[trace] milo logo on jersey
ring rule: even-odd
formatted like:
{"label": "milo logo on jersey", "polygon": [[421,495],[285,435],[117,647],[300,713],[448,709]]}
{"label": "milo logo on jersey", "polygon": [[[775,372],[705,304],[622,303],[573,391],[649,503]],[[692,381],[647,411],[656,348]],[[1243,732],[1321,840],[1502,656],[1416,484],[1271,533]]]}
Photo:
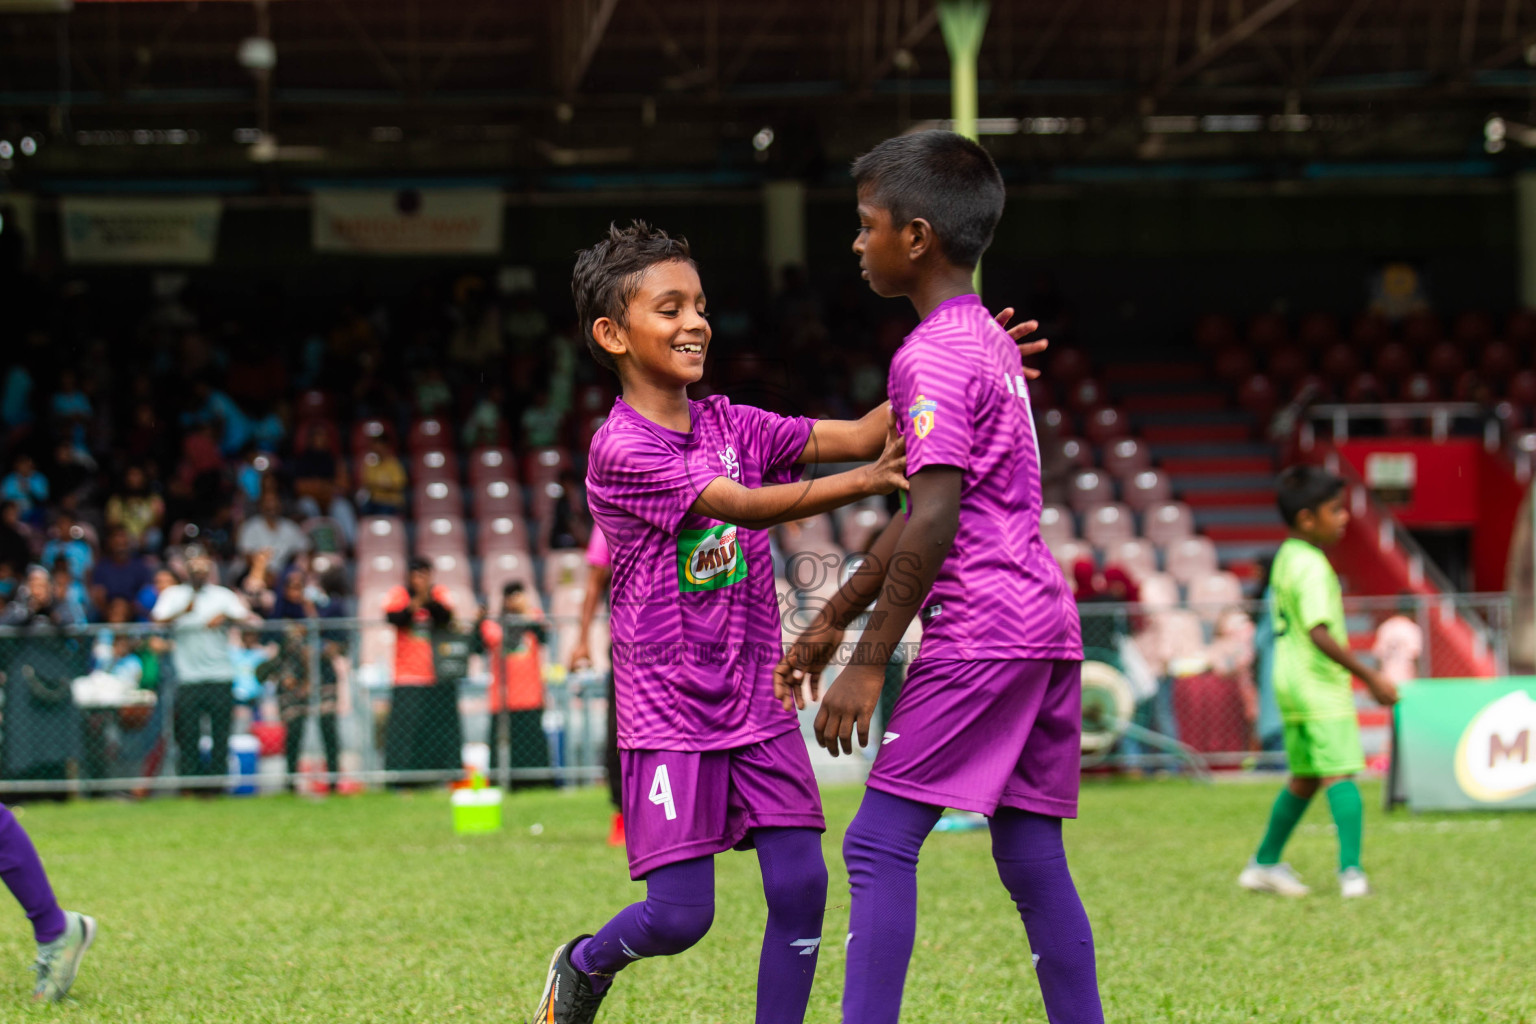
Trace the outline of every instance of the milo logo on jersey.
{"label": "milo logo on jersey", "polygon": [[679,588],[683,592],[715,590],[729,586],[747,578],[747,561],[737,541],[737,527],[729,524],[721,524],[706,530],[684,530],[680,532],[677,543]]}

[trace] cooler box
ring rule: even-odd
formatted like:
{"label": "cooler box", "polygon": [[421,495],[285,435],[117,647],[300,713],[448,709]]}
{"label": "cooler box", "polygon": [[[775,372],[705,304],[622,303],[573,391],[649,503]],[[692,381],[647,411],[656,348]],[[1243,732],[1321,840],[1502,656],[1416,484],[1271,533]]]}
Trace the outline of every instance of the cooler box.
{"label": "cooler box", "polygon": [[451,796],[454,831],[460,834],[498,832],[502,827],[502,805],[503,793],[498,787],[456,789]]}
{"label": "cooler box", "polygon": [[229,743],[230,762],[229,773],[240,777],[241,781],[231,788],[231,795],[244,796],[256,795],[257,790],[258,759],[261,751],[261,741],[254,736],[248,735],[231,736]]}

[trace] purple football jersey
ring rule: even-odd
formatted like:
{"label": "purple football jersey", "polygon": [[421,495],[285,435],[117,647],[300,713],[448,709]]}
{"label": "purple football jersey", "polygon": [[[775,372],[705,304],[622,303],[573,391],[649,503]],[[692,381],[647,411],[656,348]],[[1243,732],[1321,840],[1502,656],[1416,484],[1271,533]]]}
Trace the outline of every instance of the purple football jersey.
{"label": "purple football jersey", "polygon": [[619,745],[627,749],[698,751],[728,749],[757,743],[797,728],[799,722],[772,699],[772,671],[782,653],[781,623],[767,531],[740,528],[689,510],[714,478],[725,476],[750,489],[797,479],[796,460],[809,440],[812,420],[783,417],[717,396],[690,403],[692,431],[681,434],[645,419],[620,399],[592,441],[587,481],[590,507],[611,549],[613,574],[610,602]]}
{"label": "purple football jersey", "polygon": [[940,304],[914,329],[893,358],[889,379],[890,402],[906,439],[908,476],[930,466],[953,467],[963,471],[958,533],[920,613],[923,632],[919,657],[967,660],[1082,659],[1079,613],[1065,578],[1040,534],[1041,493],[1039,447],[1018,347],[986,311],[977,295],[962,295]]}

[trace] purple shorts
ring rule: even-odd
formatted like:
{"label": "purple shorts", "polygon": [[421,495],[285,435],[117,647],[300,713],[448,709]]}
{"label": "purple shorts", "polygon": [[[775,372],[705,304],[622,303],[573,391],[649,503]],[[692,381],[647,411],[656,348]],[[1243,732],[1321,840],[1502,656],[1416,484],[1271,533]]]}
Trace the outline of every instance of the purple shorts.
{"label": "purple shorts", "polygon": [[1080,662],[1047,660],[967,661],[920,658],[914,662],[889,720],[867,784],[870,788],[925,803],[992,815],[1000,805],[1054,817],[1076,818],[1079,785],[1081,717]]}
{"label": "purple shorts", "polygon": [[761,827],[802,827],[825,831],[819,792],[804,740],[797,729],[754,745],[718,751],[621,750],[622,806],[631,876],[638,880],[657,867],[752,846],[750,830]]}

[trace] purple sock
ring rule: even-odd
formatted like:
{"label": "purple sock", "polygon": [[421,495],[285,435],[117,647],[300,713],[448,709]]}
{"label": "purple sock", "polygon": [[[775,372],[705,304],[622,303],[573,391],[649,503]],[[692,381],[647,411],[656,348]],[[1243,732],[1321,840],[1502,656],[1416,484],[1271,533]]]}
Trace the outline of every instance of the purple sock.
{"label": "purple sock", "polygon": [[572,953],[572,963],[580,970],[592,976],[594,987],[600,992],[609,985],[612,975],[637,959],[678,954],[696,944],[711,927],[714,911],[714,866],[712,856],[665,865],[646,875],[647,898],[624,909],[590,938],[581,943]]}
{"label": "purple sock", "polygon": [[1019,910],[1027,935],[1050,1024],[1102,1024],[1104,1019],[1096,979],[1095,953],[1090,924],[1070,875],[1062,842],[1062,819],[1002,807],[991,820],[993,853],[1001,879]]}
{"label": "purple sock", "polygon": [[827,890],[827,874],[818,831],[806,828],[763,828],[754,830],[753,839],[758,854],[768,912],[758,975],[756,1024],[803,1024],[818,960]]}
{"label": "purple sock", "polygon": [[915,939],[917,907],[916,869],[921,846],[941,814],[941,808],[869,789],[845,836],[843,850],[850,878],[851,902],[843,1012],[843,1024],[894,1024],[899,1018],[903,987]]}
{"label": "purple sock", "polygon": [[57,939],[65,931],[66,919],[56,900],[41,862],[29,837],[9,808],[0,804],[0,878],[22,906],[32,924],[37,943],[46,943]]}

